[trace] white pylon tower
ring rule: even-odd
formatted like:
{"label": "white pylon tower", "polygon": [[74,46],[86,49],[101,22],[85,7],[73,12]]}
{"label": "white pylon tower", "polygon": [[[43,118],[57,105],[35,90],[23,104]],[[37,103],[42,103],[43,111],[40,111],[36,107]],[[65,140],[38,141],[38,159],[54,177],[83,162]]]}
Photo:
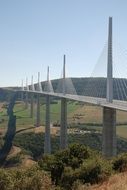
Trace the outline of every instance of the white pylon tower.
{"label": "white pylon tower", "polygon": [[107,102],[112,102],[113,100],[113,67],[112,63],[113,65],[112,58],[112,17],[109,17],[109,24],[108,39],[108,48],[107,63],[107,95],[106,99],[107,97]]}
{"label": "white pylon tower", "polygon": [[[60,134],[60,147],[61,149],[65,149],[67,146],[67,102],[66,98],[62,98],[61,101],[61,119]],[[63,61],[63,76],[62,83],[63,95],[67,94],[66,93],[65,79],[66,75],[65,70],[66,61],[66,57],[64,54]]]}
{"label": "white pylon tower", "polygon": [[63,60],[63,78],[62,82],[63,81],[62,85],[62,89],[64,96],[66,92],[66,86],[65,82],[66,74],[66,55],[64,55]]}
{"label": "white pylon tower", "polygon": [[33,81],[33,76],[32,74],[31,81],[31,90],[34,91],[35,91],[35,89]]}
{"label": "white pylon tower", "polygon": [[[109,158],[116,155],[116,109],[105,107],[103,107],[103,131],[102,148],[102,153],[105,157]],[[113,101],[113,76],[112,59],[112,17],[109,17],[109,22],[108,39],[108,53],[107,70],[107,102],[112,103]]]}
{"label": "white pylon tower", "polygon": [[38,89],[37,90],[41,92],[42,90],[42,88],[40,80],[40,72],[38,72]]}

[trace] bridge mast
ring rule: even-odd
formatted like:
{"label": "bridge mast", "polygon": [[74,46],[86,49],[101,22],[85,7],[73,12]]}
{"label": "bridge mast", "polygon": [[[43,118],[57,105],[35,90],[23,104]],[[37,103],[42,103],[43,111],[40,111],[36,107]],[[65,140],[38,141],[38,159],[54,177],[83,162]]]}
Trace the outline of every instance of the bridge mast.
{"label": "bridge mast", "polygon": [[109,24],[108,39],[108,50],[107,65],[107,94],[106,99],[107,97],[107,102],[112,102],[113,100],[113,75],[112,60],[112,17],[109,17]]}
{"label": "bridge mast", "polygon": [[[62,98],[61,101],[61,119],[60,134],[60,148],[63,149],[67,147],[67,100],[64,98]],[[66,92],[65,85],[65,76],[66,78],[65,73],[65,67],[66,61],[66,57],[64,54],[63,63],[63,73],[62,86],[63,94],[64,96]]]}
{"label": "bridge mast", "polygon": [[[103,109],[103,131],[102,148],[102,152],[105,157],[109,158],[116,155],[116,109],[105,107]],[[112,103],[113,99],[113,76],[112,71],[113,73],[112,64],[112,17],[109,17],[109,24],[108,41],[108,53],[107,70],[107,102]]]}

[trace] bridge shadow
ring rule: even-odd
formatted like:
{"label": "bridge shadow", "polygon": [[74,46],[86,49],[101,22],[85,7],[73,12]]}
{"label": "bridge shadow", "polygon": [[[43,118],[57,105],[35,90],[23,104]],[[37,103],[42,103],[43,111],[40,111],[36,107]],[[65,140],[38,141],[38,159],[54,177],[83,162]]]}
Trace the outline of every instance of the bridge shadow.
{"label": "bridge shadow", "polygon": [[17,119],[28,118],[30,118],[30,116],[16,116]]}
{"label": "bridge shadow", "polygon": [[25,108],[23,108],[23,109],[15,111],[14,112],[14,113],[18,113],[23,111],[27,109]]}
{"label": "bridge shadow", "polygon": [[13,112],[13,110],[15,103],[18,93],[14,93],[10,101],[10,105],[9,103],[7,110],[8,117],[9,115],[8,128],[4,138],[4,144],[2,148],[0,150],[0,165],[1,167],[4,163],[12,147],[12,143],[15,135],[16,129],[16,117]]}

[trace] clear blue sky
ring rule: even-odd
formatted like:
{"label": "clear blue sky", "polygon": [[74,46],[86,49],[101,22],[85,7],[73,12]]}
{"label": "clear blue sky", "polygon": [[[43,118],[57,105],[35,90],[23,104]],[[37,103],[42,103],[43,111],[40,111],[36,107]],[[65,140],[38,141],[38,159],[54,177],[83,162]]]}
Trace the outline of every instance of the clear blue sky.
{"label": "clear blue sky", "polygon": [[90,75],[107,39],[107,33],[108,17],[113,15],[113,26],[114,38],[116,39],[127,49],[127,0],[0,0],[0,86],[20,85],[21,79],[25,80],[26,76],[31,80],[31,75],[34,75],[34,80],[37,81],[37,72],[41,71],[41,80],[46,80],[46,71],[48,64],[50,67],[50,72],[51,78],[59,78],[62,70],[63,54],[66,54],[67,58],[67,68],[69,76],[84,77]]}

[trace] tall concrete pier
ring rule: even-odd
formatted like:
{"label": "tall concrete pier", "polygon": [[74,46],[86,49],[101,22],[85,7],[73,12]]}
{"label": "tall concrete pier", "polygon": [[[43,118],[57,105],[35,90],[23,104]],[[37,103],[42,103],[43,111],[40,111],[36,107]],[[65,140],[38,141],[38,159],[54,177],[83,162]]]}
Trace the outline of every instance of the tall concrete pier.
{"label": "tall concrete pier", "polygon": [[[50,137],[51,139],[50,132],[50,96],[47,95],[46,98],[46,111],[45,126],[45,134],[44,149],[44,153],[46,154],[50,154],[51,152],[51,141]],[[49,68],[48,66],[47,73],[47,85],[46,89],[50,92],[50,88],[49,73]]]}
{"label": "tall concrete pier", "polygon": [[23,101],[24,97],[24,91],[23,93],[24,89],[23,81],[22,79],[21,90],[22,90],[21,95],[21,101]]}
{"label": "tall concrete pier", "polygon": [[[29,106],[28,99],[28,92],[26,92],[25,103],[25,108],[28,109],[28,104]],[[28,83],[28,79],[26,77],[26,90],[29,91]]]}
{"label": "tall concrete pier", "polygon": [[62,98],[61,101],[61,124],[60,128],[61,126],[60,131],[60,148],[63,149],[67,147],[67,100],[64,98]]}
{"label": "tall concrete pier", "polygon": [[34,95],[35,94],[31,93],[31,97],[30,110],[30,117],[33,118],[34,110],[33,112],[34,108]]}
{"label": "tall concrete pier", "polygon": [[45,134],[44,149],[44,153],[46,154],[50,154],[51,152],[51,144],[50,140],[51,142],[50,137],[50,97],[48,96],[46,96],[46,114],[45,129]]}
{"label": "tall concrete pier", "polygon": [[[31,98],[30,111],[30,117],[33,118],[33,112],[34,114],[33,108],[34,110],[34,95],[35,94],[31,93]],[[31,90],[34,91],[35,91],[34,85],[33,82],[33,77],[32,75],[31,82]]]}
{"label": "tall concrete pier", "polygon": [[[67,147],[67,100],[64,98],[62,98],[61,101],[61,119],[60,134],[60,148],[63,149]],[[67,94],[66,93],[65,78],[66,77],[65,74],[65,70],[66,58],[64,54],[63,67],[63,78],[62,85],[63,95]]]}
{"label": "tall concrete pier", "polygon": [[[102,152],[105,157],[109,158],[116,155],[116,110],[112,108],[103,107],[103,137],[102,148]],[[113,76],[112,59],[112,19],[110,16],[109,20],[109,24],[108,41],[108,49],[107,66],[107,97],[107,102],[112,103],[113,99]]]}
{"label": "tall concrete pier", "polygon": [[116,155],[116,110],[111,108],[104,107],[103,110],[103,141],[102,145],[103,149],[103,155],[108,158],[109,158]]}
{"label": "tall concrete pier", "polygon": [[[36,123],[36,127],[39,127],[40,125],[40,94],[37,94],[37,112]],[[39,91],[43,90],[41,89],[40,78],[40,74],[38,71],[38,79],[37,90]]]}
{"label": "tall concrete pier", "polygon": [[36,122],[36,127],[39,127],[40,125],[40,96],[41,95],[37,94],[37,109]]}

